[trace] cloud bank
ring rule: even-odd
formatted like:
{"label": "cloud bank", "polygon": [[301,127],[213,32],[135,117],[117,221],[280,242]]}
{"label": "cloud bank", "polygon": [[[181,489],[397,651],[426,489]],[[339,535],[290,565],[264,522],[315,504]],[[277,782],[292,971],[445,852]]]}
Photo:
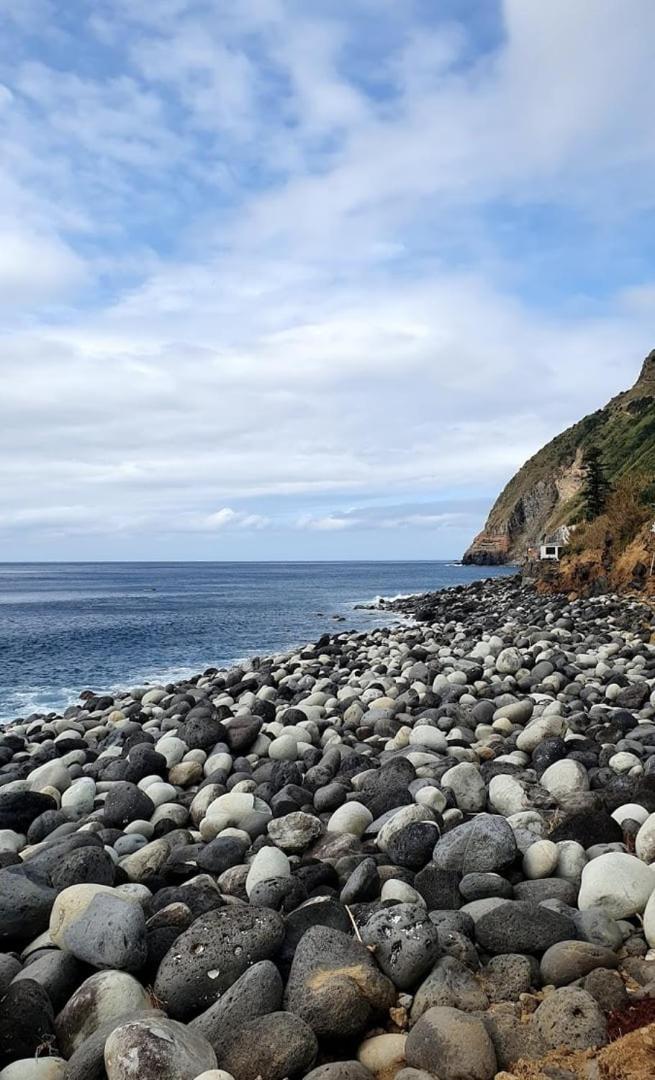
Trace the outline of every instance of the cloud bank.
{"label": "cloud bank", "polygon": [[611,0],[439,4],[362,0],[346,3],[252,0],[217,5],[204,0],[103,0],[93,5],[26,0],[5,13],[0,50],[0,115],[4,153],[0,166],[1,464],[0,558],[174,558],[449,557],[460,553],[501,485],[547,438],[630,383],[655,339],[655,270],[652,263],[655,139],[647,93],[655,16],[651,0],[635,0],[627,13]]}

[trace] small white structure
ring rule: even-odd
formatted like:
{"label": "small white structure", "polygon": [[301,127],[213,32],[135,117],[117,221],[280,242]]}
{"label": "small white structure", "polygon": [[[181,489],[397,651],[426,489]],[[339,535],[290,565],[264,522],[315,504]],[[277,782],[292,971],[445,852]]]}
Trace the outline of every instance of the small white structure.
{"label": "small white structure", "polygon": [[540,560],[551,560],[558,561],[564,546],[561,543],[553,542],[554,543],[546,542],[541,544],[540,549]]}
{"label": "small white structure", "polygon": [[559,561],[562,553],[569,541],[572,529],[567,526],[561,526],[554,534],[544,537],[540,545],[539,554],[540,560],[545,561]]}

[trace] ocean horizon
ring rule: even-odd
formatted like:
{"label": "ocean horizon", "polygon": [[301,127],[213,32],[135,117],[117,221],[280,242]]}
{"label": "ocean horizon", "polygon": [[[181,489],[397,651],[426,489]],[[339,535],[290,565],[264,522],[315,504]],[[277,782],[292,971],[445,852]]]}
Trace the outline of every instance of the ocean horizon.
{"label": "ocean horizon", "polygon": [[513,572],[511,567],[489,568],[465,567],[455,560],[310,560],[222,561],[193,560],[185,561],[134,561],[6,562],[0,563],[0,723],[37,712],[60,710],[75,702],[83,689],[110,690],[139,683],[167,682],[196,674],[210,667],[225,667],[247,657],[283,651],[340,630],[362,631],[397,621],[399,617],[380,610],[361,610],[359,604],[374,604],[376,600],[425,592]]}

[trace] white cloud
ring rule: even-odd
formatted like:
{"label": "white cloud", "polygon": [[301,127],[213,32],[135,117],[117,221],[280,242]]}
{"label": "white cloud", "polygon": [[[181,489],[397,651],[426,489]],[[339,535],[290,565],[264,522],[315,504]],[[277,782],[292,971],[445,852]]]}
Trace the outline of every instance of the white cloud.
{"label": "white cloud", "polygon": [[[493,51],[480,51],[471,25],[418,20],[414,7],[354,0],[347,12],[288,0],[247,0],[236,6],[194,0],[105,0],[78,29],[91,62],[67,65],[15,48],[1,66],[4,168],[0,170],[0,290],[11,335],[0,338],[0,457],[4,465],[3,513],[26,533],[70,503],[90,509],[69,527],[94,529],[103,518],[124,530],[246,537],[275,529],[348,537],[359,530],[452,532],[477,526],[481,512],[424,509],[409,502],[454,490],[491,496],[521,461],[554,433],[629,383],[655,336],[649,237],[636,235],[654,198],[655,142],[646,94],[655,11],[649,0],[635,0],[629,19],[613,0],[529,4],[505,0],[502,33]],[[399,507],[371,516],[364,502],[384,496]],[[46,8],[31,0],[29,26]],[[348,514],[341,510],[345,496],[362,505]],[[571,273],[571,290],[556,279]]]}
{"label": "white cloud", "polygon": [[205,517],[200,523],[200,527],[212,531],[219,531],[232,528],[248,530],[265,528],[268,524],[268,519],[261,515],[236,511],[229,507],[225,507]]}
{"label": "white cloud", "polygon": [[338,517],[334,515],[329,515],[321,517],[312,517],[308,515],[302,515],[297,522],[299,528],[313,530],[321,532],[328,532],[339,531],[358,526],[360,523],[358,518]]}
{"label": "white cloud", "polygon": [[0,223],[0,306],[13,307],[53,301],[73,292],[87,281],[87,272],[82,260],[56,236],[32,233],[14,228],[3,228]]}

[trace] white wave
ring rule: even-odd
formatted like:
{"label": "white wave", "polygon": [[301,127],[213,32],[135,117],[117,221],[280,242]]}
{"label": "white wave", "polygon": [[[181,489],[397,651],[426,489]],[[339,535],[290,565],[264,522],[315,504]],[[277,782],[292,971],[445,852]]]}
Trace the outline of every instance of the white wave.
{"label": "white wave", "polygon": [[360,606],[364,605],[375,608],[380,608],[384,604],[416,598],[422,595],[421,591],[412,593],[400,593],[393,595],[376,595],[375,597],[363,600],[355,601],[352,606]]}

